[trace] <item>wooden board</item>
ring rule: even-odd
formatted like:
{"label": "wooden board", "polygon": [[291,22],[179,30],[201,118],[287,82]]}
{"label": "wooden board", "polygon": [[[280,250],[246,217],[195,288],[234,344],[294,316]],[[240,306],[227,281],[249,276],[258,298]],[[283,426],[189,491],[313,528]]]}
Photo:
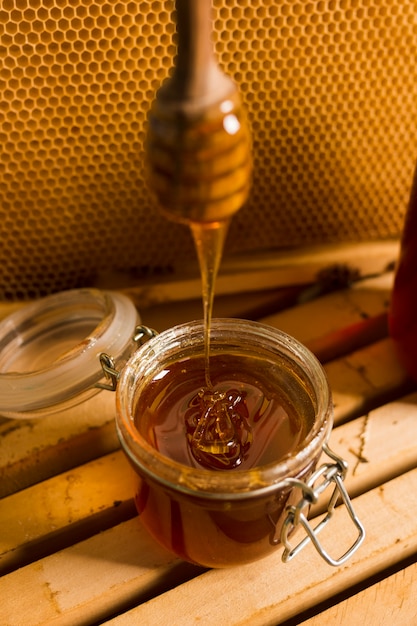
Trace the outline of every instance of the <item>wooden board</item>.
{"label": "wooden board", "polygon": [[395,625],[408,626],[415,626],[417,622],[417,562],[407,567],[375,584],[316,616],[303,622],[303,626],[322,626],[326,624],[356,624],[363,623],[369,626],[391,626]]}
{"label": "wooden board", "polygon": [[[0,617],[8,614],[16,596],[13,592],[25,586],[29,589],[21,603],[25,613],[25,625],[38,624],[39,614],[50,619],[59,614],[64,623],[69,623],[82,610],[84,615],[99,616],[105,614],[106,600],[119,607],[160,588],[169,573],[181,571],[185,578],[198,574],[199,570],[181,568],[181,563],[156,545],[142,528],[137,517],[82,542],[12,573],[0,580],[0,590],[5,591]],[[398,495],[391,484],[389,492],[381,491],[381,485],[392,477],[402,473],[417,481],[414,471],[407,475],[407,469],[417,465],[417,444],[409,438],[409,428],[417,418],[417,395],[378,409],[373,416],[373,423],[368,423],[366,471],[357,472],[354,467],[346,480],[351,494],[364,492],[375,503],[364,505],[368,517],[360,516],[368,532],[367,549],[380,549],[379,544],[373,546],[372,534],[369,540],[369,527],[376,526],[389,543],[391,534],[398,531],[397,518],[381,520],[379,499],[383,496],[385,505],[390,497],[388,509],[395,508],[397,517],[410,504],[410,497],[405,498],[400,510],[395,502],[403,497],[403,490],[414,489],[408,478],[398,486]],[[357,443],[360,447],[363,419],[359,418],[353,422],[335,429],[331,441],[332,446],[341,456],[349,457],[349,448]],[[297,557],[299,564],[294,572],[294,562],[285,565],[280,562],[281,550],[277,550],[277,555],[266,560],[273,579],[278,575],[280,581],[288,576],[287,569],[298,579],[304,569],[305,553]],[[322,568],[320,559],[310,548],[308,558],[313,571],[319,568],[317,576],[332,577],[336,571],[326,566]],[[399,545],[397,556],[387,553],[386,558],[375,566],[376,570],[403,557],[403,549]],[[328,541],[328,550],[339,550],[340,532],[333,531]],[[262,563],[245,566],[249,582],[257,577]],[[45,585],[51,590],[40,603],[38,596],[38,588]],[[362,547],[359,561],[362,565],[369,558]],[[239,577],[239,584],[250,594],[252,588]],[[69,574],[81,568],[84,582],[79,584],[80,576]],[[106,560],[112,565],[103,573],[103,564]],[[31,609],[36,602],[38,613]],[[385,522],[388,527],[380,529]],[[83,493],[89,488],[85,484]],[[206,583],[203,576],[203,590]],[[372,486],[375,490],[369,495]],[[401,524],[401,537],[404,530]],[[381,439],[384,445],[379,447]],[[408,462],[402,462],[408,456]]]}
{"label": "wooden board", "polygon": [[119,451],[91,462],[12,494],[0,500],[0,573],[21,566],[28,562],[91,533],[92,526],[101,529],[133,515],[134,509],[132,501],[133,489],[130,468],[123,454]]}
{"label": "wooden board", "polygon": [[[399,240],[330,245],[323,245],[280,252],[245,255],[223,259],[216,285],[216,295],[237,294],[296,285],[310,285],[321,281],[327,284],[329,275],[334,279],[339,275],[355,279],[378,275],[393,269],[399,254]],[[157,304],[201,297],[201,282],[197,263],[188,263],[186,267],[179,269],[179,274],[160,281],[151,281],[139,283],[134,275],[128,281],[124,275],[116,274],[112,276],[104,275],[95,283],[98,288],[118,288],[128,294],[140,309]]]}

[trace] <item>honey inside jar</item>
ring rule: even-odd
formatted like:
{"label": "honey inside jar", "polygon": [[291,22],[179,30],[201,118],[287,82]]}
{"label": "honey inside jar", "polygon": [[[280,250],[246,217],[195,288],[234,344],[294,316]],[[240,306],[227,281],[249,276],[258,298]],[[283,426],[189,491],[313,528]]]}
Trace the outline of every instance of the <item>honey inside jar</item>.
{"label": "honey inside jar", "polygon": [[[212,390],[205,390],[205,361],[203,356],[195,356],[169,364],[150,381],[137,406],[135,420],[136,426],[151,445],[160,453],[179,463],[193,467],[219,470],[234,469],[247,469],[278,461],[291,452],[303,441],[314,420],[314,410],[304,391],[299,389],[296,397],[290,398],[282,372],[275,369],[264,359],[237,354],[215,354],[210,357],[210,371]],[[219,421],[226,421],[226,433],[224,449],[219,449],[220,444],[211,437]],[[202,432],[196,451],[192,444],[200,426]]]}

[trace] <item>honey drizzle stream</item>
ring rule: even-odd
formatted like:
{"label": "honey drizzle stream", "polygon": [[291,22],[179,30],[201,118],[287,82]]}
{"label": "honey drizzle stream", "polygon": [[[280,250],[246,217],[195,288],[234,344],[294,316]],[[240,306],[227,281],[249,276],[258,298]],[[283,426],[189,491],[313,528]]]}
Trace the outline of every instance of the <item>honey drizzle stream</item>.
{"label": "honey drizzle stream", "polygon": [[199,391],[194,399],[200,406],[200,415],[190,429],[187,435],[191,451],[195,459],[204,466],[216,469],[230,469],[239,465],[247,454],[252,442],[252,430],[246,418],[246,407],[243,396],[239,391],[232,389],[225,392],[216,391],[213,386],[210,373],[210,336],[215,284],[230,219],[206,224],[192,223],[191,228],[198,256],[201,274],[204,311],[204,339],[205,387]]}
{"label": "honey drizzle stream", "polygon": [[205,378],[206,386],[209,390],[213,390],[210,374],[210,334],[214,297],[215,284],[219,268],[230,219],[212,223],[200,223],[194,222],[190,225],[195,244],[199,261],[202,284],[202,289],[204,313],[204,336],[205,358]]}

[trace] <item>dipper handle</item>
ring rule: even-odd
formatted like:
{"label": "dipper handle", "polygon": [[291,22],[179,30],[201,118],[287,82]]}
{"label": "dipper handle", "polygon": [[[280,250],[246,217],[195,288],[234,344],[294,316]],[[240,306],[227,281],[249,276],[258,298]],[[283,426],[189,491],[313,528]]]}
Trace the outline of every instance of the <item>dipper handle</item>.
{"label": "dipper handle", "polygon": [[178,46],[176,63],[172,75],[158,91],[150,111],[147,144],[147,165],[149,186],[156,196],[161,209],[167,217],[190,224],[220,222],[227,221],[246,201],[249,191],[252,165],[248,126],[236,86],[221,70],[215,60],[211,38],[211,0],[176,0]]}

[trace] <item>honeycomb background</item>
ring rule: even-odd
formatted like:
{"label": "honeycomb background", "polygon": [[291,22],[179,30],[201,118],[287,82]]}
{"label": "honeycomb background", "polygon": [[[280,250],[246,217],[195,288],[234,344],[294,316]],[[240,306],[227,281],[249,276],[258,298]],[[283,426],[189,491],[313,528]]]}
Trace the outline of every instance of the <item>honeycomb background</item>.
{"label": "honeycomb background", "polygon": [[[25,299],[93,282],[97,273],[113,270],[146,272],[174,270],[195,254],[187,228],[166,222],[158,214],[143,182],[143,149],[147,111],[159,85],[172,68],[176,48],[172,0],[0,0],[0,299]],[[332,242],[356,241],[397,236],[402,226],[417,152],[417,12],[415,0],[213,0],[215,49],[221,66],[237,81],[248,110],[253,135],[255,171],[250,203],[234,218],[227,245],[228,254]]]}

